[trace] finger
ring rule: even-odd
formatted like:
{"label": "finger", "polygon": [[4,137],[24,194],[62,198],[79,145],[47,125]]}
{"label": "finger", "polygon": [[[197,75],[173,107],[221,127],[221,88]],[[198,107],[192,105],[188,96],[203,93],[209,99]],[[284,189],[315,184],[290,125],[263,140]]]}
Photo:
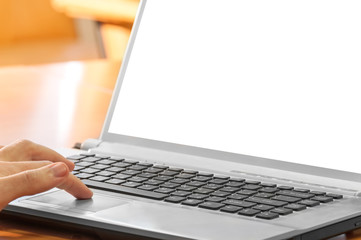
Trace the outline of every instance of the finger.
{"label": "finger", "polygon": [[29,161],[25,162],[0,162],[0,169],[1,169],[0,173],[0,177],[2,177],[12,175],[28,170],[40,168],[44,166],[52,164],[52,162],[48,161]]}
{"label": "finger", "polygon": [[22,196],[31,195],[49,190],[50,189],[57,186],[66,181],[69,175],[69,170],[67,166],[63,163],[55,163],[36,169],[24,171],[20,173],[6,177],[0,178],[0,192],[1,196],[0,201],[0,210],[13,200]]}
{"label": "finger", "polygon": [[0,152],[0,157],[5,161],[20,161],[43,160],[48,160],[54,162],[64,162],[68,167],[71,172],[74,168],[74,163],[71,161],[65,158],[57,152],[46,147],[32,142],[28,140],[21,140],[14,143],[4,147]]}
{"label": "finger", "polygon": [[88,199],[92,197],[93,196],[93,192],[82,182],[76,177],[72,174],[69,174],[68,178],[62,184],[57,187],[66,191],[78,199]]}

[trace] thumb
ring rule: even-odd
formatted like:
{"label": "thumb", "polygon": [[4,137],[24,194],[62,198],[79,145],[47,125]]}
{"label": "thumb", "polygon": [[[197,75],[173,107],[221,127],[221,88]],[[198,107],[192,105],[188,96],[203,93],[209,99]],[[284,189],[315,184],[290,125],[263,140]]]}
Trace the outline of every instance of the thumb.
{"label": "thumb", "polygon": [[49,190],[50,189],[57,186],[66,180],[69,174],[69,170],[66,164],[58,162],[39,168],[31,170],[27,170],[19,173],[2,178],[0,178],[0,210],[4,207],[10,202],[22,196],[31,195]]}

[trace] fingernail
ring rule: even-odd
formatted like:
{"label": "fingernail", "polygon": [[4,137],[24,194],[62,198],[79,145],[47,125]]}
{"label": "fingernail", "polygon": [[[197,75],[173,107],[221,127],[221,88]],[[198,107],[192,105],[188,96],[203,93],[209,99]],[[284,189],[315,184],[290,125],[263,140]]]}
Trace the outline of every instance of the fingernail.
{"label": "fingernail", "polygon": [[51,169],[54,176],[55,177],[64,177],[68,174],[68,170],[66,166],[65,165],[65,164],[60,163],[56,163],[54,164],[49,168]]}

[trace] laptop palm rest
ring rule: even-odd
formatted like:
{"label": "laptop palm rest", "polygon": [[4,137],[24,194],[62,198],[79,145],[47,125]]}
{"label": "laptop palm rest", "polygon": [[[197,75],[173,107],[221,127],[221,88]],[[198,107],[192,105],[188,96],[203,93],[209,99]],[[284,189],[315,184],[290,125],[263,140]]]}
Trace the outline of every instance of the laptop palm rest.
{"label": "laptop palm rest", "polygon": [[[222,215],[201,209],[195,209],[180,205],[176,207],[171,204],[144,199],[140,201],[130,196],[119,197],[112,194],[107,196],[100,191],[95,190],[93,198],[88,200],[76,200],[70,195],[62,191],[58,191],[51,192],[22,200],[19,202],[32,205],[38,210],[45,210],[51,208],[54,214],[76,215],[100,223],[107,223],[111,225],[116,225],[127,233],[127,229],[131,231],[129,233],[168,239],[192,239],[197,236],[201,239],[206,235],[208,240],[224,238],[224,234],[227,233],[227,240],[238,239],[241,235],[246,233],[249,239],[266,239],[272,236],[278,236],[290,232],[295,229],[284,226],[278,226],[265,222],[255,220],[245,219],[236,215],[232,217]],[[138,231],[133,232],[134,228]],[[183,236],[180,238],[175,236]]]}

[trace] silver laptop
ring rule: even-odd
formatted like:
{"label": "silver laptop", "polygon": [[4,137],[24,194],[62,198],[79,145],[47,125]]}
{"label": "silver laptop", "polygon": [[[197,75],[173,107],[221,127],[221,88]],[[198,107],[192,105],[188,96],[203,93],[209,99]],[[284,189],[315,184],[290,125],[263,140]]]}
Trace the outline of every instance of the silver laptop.
{"label": "silver laptop", "polygon": [[320,239],[361,227],[361,147],[360,83],[361,79],[361,2],[337,0],[271,0],[239,1],[231,0],[143,0],[140,5],[114,94],[100,139],[85,140],[81,150],[68,149],[60,152],[76,162],[75,174],[95,191],[92,200],[76,200],[71,196],[57,189],[39,195],[26,197],[13,202],[5,209],[5,213],[30,217],[38,220],[53,221],[96,232],[104,239],[134,236],[157,239]]}

